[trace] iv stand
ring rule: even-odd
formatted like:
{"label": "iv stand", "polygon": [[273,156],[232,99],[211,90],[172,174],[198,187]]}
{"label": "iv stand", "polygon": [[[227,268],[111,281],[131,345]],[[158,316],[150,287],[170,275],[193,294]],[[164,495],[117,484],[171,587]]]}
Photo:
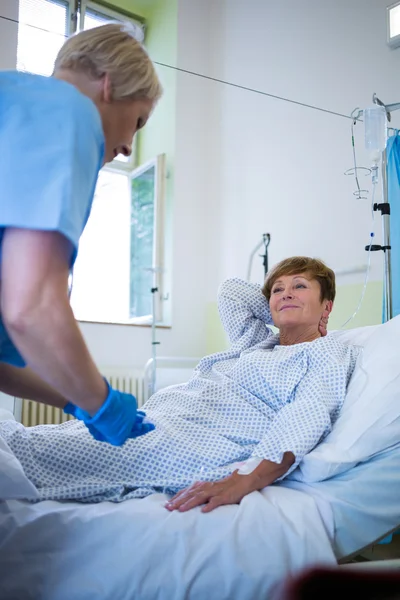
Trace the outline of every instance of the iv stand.
{"label": "iv stand", "polygon": [[267,234],[263,234],[264,254],[265,255],[261,255],[263,259],[264,273],[264,279],[266,278],[268,271],[268,249],[270,242],[271,237],[269,233],[265,233]]}
{"label": "iv stand", "polygon": [[153,394],[156,389],[156,346],[160,344],[160,342],[156,340],[156,294],[158,291],[158,287],[153,286],[151,289],[152,297],[152,321],[151,325],[152,333],[151,339],[152,349],[152,365],[151,388]]}
{"label": "iv stand", "polygon": [[[391,255],[390,232],[390,204],[388,198],[387,165],[387,152],[385,148],[382,154],[382,174],[383,196],[383,203],[379,204],[375,203],[373,207],[373,211],[380,211],[382,218],[382,235],[383,245],[371,245],[371,251],[383,250],[384,254],[384,287],[383,291],[384,303],[384,323],[393,317],[392,306],[392,292],[391,269]],[[373,94],[373,103],[385,107],[388,122],[391,122],[391,112],[400,109],[400,103],[386,105],[378,98],[376,94]],[[368,245],[365,250],[370,250]]]}
{"label": "iv stand", "polygon": [[262,239],[262,241],[258,243],[252,252],[249,260],[247,274],[247,281],[250,281],[253,261],[255,255],[261,247],[264,244],[264,255],[259,255],[263,257],[264,275],[264,280],[266,276],[268,271],[268,245],[269,247],[271,237],[269,233],[264,233]]}
{"label": "iv stand", "polygon": [[158,291],[157,282],[157,272],[161,269],[153,268],[153,284],[151,288],[152,313],[151,324],[151,358],[153,359],[153,363],[151,373],[151,396],[156,390],[156,384],[157,362],[157,346],[161,343],[157,341],[157,329],[156,324],[157,316],[156,295]]}
{"label": "iv stand", "polygon": [[157,282],[157,273],[162,270],[156,267],[153,267],[146,270],[151,271],[153,275],[152,286],[150,290],[152,295],[152,304],[151,327],[151,343],[152,349],[151,356],[152,360],[151,373],[151,377],[149,382],[148,397],[149,397],[155,392],[156,388],[156,371],[157,367],[156,363],[157,357],[157,346],[161,343],[156,339],[157,329],[156,324],[157,316],[156,295],[158,291]]}
{"label": "iv stand", "polygon": [[383,244],[382,249],[384,252],[384,287],[383,291],[384,297],[384,322],[389,321],[392,317],[392,292],[391,269],[391,256],[390,233],[390,204],[388,201],[387,164],[387,153],[385,148],[382,158],[382,172],[383,194],[383,204],[374,206],[374,210],[380,210],[382,218],[382,234]]}

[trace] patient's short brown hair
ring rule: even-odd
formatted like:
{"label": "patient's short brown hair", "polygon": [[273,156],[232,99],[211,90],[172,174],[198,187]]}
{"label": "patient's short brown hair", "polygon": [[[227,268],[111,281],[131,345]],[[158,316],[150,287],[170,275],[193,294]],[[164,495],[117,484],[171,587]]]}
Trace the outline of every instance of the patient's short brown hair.
{"label": "patient's short brown hair", "polygon": [[307,273],[311,279],[315,279],[319,282],[321,290],[321,301],[326,300],[334,301],[336,293],[335,275],[332,269],[326,266],[324,262],[318,259],[301,256],[295,256],[281,261],[276,265],[273,268],[267,275],[262,291],[269,302],[272,288],[276,280],[283,276],[288,275],[302,274]]}

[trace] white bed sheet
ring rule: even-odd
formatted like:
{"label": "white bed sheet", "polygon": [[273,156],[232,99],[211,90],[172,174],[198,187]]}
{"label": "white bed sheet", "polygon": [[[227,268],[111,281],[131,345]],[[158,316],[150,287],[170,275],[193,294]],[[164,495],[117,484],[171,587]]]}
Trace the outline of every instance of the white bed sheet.
{"label": "white bed sheet", "polygon": [[269,596],[275,584],[289,573],[315,563],[335,564],[335,558],[342,558],[368,545],[400,524],[400,445],[333,479],[313,484],[288,480],[245,498],[240,506],[226,506],[205,516],[197,509],[184,514],[170,513],[163,508],[165,497],[159,494],[118,504],[106,503],[91,505],[50,502],[29,504],[19,501],[0,502],[0,597],[9,600],[73,600],[190,599],[250,599]]}
{"label": "white bed sheet", "polygon": [[400,524],[400,445],[332,480],[311,484],[291,480],[246,497],[240,506],[223,507],[208,515],[203,515],[197,509],[184,514],[170,513],[162,507],[165,497],[159,494],[118,504],[106,503],[91,505],[50,502],[35,504],[13,501],[0,503],[0,598],[17,599],[65,600],[116,599],[224,599],[267,597],[276,583],[287,574],[316,563],[333,564],[336,560],[364,547]]}
{"label": "white bed sheet", "polygon": [[277,486],[249,495],[240,505],[222,507],[209,514],[203,514],[197,509],[184,513],[169,513],[164,507],[165,496],[158,494],[139,500],[130,500],[119,504],[105,503],[90,505],[71,503],[44,502],[32,505],[17,501],[0,502],[0,597],[9,600],[95,600],[168,600],[241,599],[267,598],[275,584],[287,574],[314,563],[335,564],[335,557],[331,547],[332,523],[326,527],[314,498],[302,492]]}
{"label": "white bed sheet", "polygon": [[349,471],[322,482],[307,484],[300,482],[285,480],[283,486],[302,491],[314,497],[320,505],[320,511],[325,510],[328,505],[333,513],[335,531],[333,541],[333,547],[338,560],[348,556],[369,545],[382,537],[388,532],[400,526],[400,442],[395,447],[374,457],[367,462],[361,463]]}

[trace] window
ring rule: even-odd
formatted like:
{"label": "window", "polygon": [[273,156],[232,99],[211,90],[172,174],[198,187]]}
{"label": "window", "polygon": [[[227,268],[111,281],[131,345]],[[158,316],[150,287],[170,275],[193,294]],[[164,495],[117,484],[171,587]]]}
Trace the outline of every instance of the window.
{"label": "window", "polygon": [[19,16],[17,58],[17,69],[43,75],[51,75],[56,55],[69,34],[70,12],[70,5],[68,0],[19,0]]}
{"label": "window", "polygon": [[[161,156],[129,174],[108,168],[104,169],[100,173],[92,210],[87,226],[81,239],[79,252],[74,271],[71,302],[77,320],[118,323],[151,323],[153,311],[153,300],[152,287],[162,288],[162,245],[165,168],[165,156]],[[156,294],[156,321],[162,321],[160,294]]]}
{"label": "window", "polygon": [[400,1],[395,3],[387,8],[387,32],[388,42],[391,47],[396,48],[400,46]]}
{"label": "window", "polygon": [[[165,170],[163,155],[136,170],[136,151],[130,158],[119,157],[100,172],[91,214],[81,240],[73,277],[71,303],[76,319],[87,321],[123,323],[151,322],[153,310],[153,295],[151,289],[157,287],[160,291],[156,296],[156,321],[162,321],[160,296],[162,292],[162,256],[163,206]],[[73,0],[20,0],[20,10],[18,34],[17,69],[48,76],[52,73],[56,55],[70,32]],[[127,21],[125,17],[91,1],[79,0],[78,27],[88,29],[113,20]],[[138,39],[143,39],[143,24],[132,20]]]}
{"label": "window", "polygon": [[[151,288],[155,287],[162,290],[163,258],[161,250],[163,246],[163,230],[165,171],[165,156],[161,155],[156,159],[139,168],[132,173],[131,180],[131,217],[130,240],[130,299],[129,304],[130,318],[140,317],[144,319],[150,320],[153,310]],[[155,316],[157,321],[162,321],[160,295],[156,294]]]}
{"label": "window", "polygon": [[130,251],[130,201],[129,178],[126,174],[104,169],[100,172],[90,218],[80,241],[79,253],[74,270],[71,303],[75,316],[78,320],[106,322],[125,322],[129,320]]}

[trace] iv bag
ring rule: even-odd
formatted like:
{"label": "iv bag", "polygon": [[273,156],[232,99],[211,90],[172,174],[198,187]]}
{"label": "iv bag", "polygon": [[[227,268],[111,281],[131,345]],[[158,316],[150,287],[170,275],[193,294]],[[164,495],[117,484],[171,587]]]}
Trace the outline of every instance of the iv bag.
{"label": "iv bag", "polygon": [[376,164],[379,162],[382,152],[386,149],[387,133],[387,120],[385,107],[379,105],[375,105],[364,110],[365,144],[365,149],[369,152],[372,162]]}

